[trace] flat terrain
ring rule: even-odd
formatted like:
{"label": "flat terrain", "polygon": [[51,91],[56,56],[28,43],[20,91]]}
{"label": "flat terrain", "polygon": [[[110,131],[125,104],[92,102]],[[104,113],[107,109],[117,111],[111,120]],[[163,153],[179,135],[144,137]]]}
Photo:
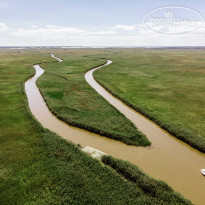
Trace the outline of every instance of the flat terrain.
{"label": "flat terrain", "polygon": [[205,88],[205,51],[196,49],[192,50],[186,49],[188,50],[147,49],[113,49],[108,52],[108,58],[112,59],[113,63],[108,67],[98,70],[94,74],[95,78],[109,90],[135,109],[154,121],[175,136],[201,151],[205,153]]}
{"label": "flat terrain", "polygon": [[41,127],[29,111],[24,90],[24,82],[34,71],[32,64],[39,62],[50,62],[54,60],[48,56],[48,50],[0,50],[0,153],[0,204],[86,204],[190,204],[190,202],[185,200],[164,183],[153,179],[144,174],[135,166],[125,162],[108,157],[105,157],[103,161],[107,166],[91,158],[81,151],[79,147],[62,139],[58,136]]}
{"label": "flat terrain", "polygon": [[84,77],[85,71],[96,66],[106,63],[107,61],[102,55],[107,53],[100,50],[77,50],[58,51],[56,55],[63,59],[64,61],[60,63],[49,63],[40,65],[46,70],[44,76],[38,79],[37,83],[49,107],[57,116],[70,124],[96,133],[105,136],[121,141],[127,144],[138,145],[149,145],[150,143],[144,135],[126,118],[114,108],[95,91],[86,81]]}

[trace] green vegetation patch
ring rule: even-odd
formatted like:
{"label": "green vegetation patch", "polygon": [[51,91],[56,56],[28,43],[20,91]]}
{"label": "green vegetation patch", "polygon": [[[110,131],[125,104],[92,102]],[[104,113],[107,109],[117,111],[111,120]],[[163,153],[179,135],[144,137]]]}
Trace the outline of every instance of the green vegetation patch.
{"label": "green vegetation patch", "polygon": [[123,115],[98,94],[85,80],[84,75],[87,70],[94,67],[105,63],[106,61],[102,56],[103,51],[99,50],[67,50],[56,53],[56,55],[65,60],[60,63],[52,63],[42,64],[42,66],[45,70],[45,74],[38,79],[37,83],[46,101],[48,106],[58,117],[71,125],[76,126],[107,137],[124,142],[124,143],[132,145],[139,145],[146,146],[151,144],[146,137]]}

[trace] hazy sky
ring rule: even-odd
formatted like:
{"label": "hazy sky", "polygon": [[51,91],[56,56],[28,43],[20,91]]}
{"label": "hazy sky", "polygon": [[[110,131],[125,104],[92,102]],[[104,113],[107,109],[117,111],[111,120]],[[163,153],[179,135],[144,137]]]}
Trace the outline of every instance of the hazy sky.
{"label": "hazy sky", "polygon": [[[191,20],[197,15],[198,18],[205,16],[205,4],[204,0],[172,0],[168,1],[164,0],[145,0],[141,1],[133,0],[102,0],[100,1],[94,0],[23,0],[0,0],[0,46],[24,46],[28,45],[35,46],[95,46],[205,46],[205,25],[201,19],[200,26],[197,30],[188,33],[181,28],[182,32],[179,34],[175,31],[174,35],[167,35],[165,28],[159,27],[157,31],[149,28],[142,21],[149,12],[159,7],[176,6],[184,7],[193,9],[194,11],[181,8],[174,13],[178,19],[177,12],[180,12],[180,19],[186,19],[189,14]],[[164,14],[165,10],[159,10],[160,14],[156,12],[152,14],[152,17],[160,17]],[[194,19],[195,24],[199,19]],[[173,10],[168,8],[168,11]],[[170,31],[170,27],[167,29]]]}

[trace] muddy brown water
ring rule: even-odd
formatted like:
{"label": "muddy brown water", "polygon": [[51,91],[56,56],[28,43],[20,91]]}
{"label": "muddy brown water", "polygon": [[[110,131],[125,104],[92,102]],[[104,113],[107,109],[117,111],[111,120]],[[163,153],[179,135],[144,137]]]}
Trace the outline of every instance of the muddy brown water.
{"label": "muddy brown water", "polygon": [[[126,160],[140,167],[144,171],[154,178],[162,180],[166,182],[176,190],[196,204],[205,204],[205,177],[200,173],[200,169],[205,167],[205,154],[202,153],[192,148],[169,134],[154,123],[137,112],[113,96],[95,81],[92,74],[95,70],[104,67],[100,66],[89,71],[84,75],[86,80],[97,92],[135,124],[137,128],[145,134],[152,143],[152,148],[130,146],[118,141],[113,140],[81,129],[70,126],[57,118],[50,112],[36,84],[36,80],[45,72],[39,65],[35,65],[36,75],[24,83],[30,109],[33,114],[42,125],[66,139],[78,144],[78,143],[83,146],[81,147],[90,146],[99,150],[107,154],[120,159]],[[108,61],[105,66],[109,65],[112,61]]]}

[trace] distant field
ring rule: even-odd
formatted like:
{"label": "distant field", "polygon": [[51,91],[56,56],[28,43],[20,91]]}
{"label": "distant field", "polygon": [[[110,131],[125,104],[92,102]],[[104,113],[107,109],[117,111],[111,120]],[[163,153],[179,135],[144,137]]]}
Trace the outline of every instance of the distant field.
{"label": "distant field", "polygon": [[108,58],[112,59],[113,63],[108,67],[98,70],[94,74],[95,78],[103,84],[108,89],[128,104],[154,121],[175,136],[201,151],[205,153],[205,78],[205,50],[181,50],[151,49],[115,49],[109,51]]}
{"label": "distant field", "polygon": [[[125,162],[107,157],[104,159],[104,163],[111,167],[120,168],[117,172],[100,163],[81,151],[80,148],[64,140],[45,129],[34,119],[28,108],[26,97],[24,90],[24,82],[34,71],[32,64],[39,62],[50,62],[54,60],[48,56],[48,50],[31,50],[19,51],[11,50],[0,50],[0,153],[0,204],[75,204],[79,205],[90,204],[172,204],[190,204],[190,202],[174,191],[163,182],[154,180],[141,172],[137,167]],[[127,178],[127,176],[133,176],[133,178]],[[131,171],[134,170],[134,175]]]}
{"label": "distant field", "polygon": [[70,124],[96,133],[105,136],[121,141],[127,144],[138,145],[150,145],[150,143],[144,135],[126,118],[114,108],[95,91],[86,81],[84,77],[85,72],[89,69],[108,62],[105,58],[106,52],[102,50],[88,49],[89,50],[81,49],[65,50],[54,53],[65,61],[58,63],[52,63],[42,64],[42,66],[45,70],[45,74],[37,82],[40,89],[49,107],[57,116]]}

